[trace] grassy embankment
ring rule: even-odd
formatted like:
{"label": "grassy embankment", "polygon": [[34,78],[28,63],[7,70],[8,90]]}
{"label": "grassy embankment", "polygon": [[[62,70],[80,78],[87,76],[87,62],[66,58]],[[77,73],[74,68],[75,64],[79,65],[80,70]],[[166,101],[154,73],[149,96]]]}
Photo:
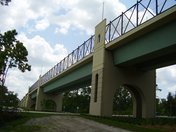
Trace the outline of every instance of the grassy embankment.
{"label": "grassy embankment", "polygon": [[138,132],[176,132],[176,118],[163,118],[145,119],[138,119],[130,117],[103,117],[95,116],[85,115],[81,115],[81,117],[92,120],[111,126],[122,128],[128,130]]}

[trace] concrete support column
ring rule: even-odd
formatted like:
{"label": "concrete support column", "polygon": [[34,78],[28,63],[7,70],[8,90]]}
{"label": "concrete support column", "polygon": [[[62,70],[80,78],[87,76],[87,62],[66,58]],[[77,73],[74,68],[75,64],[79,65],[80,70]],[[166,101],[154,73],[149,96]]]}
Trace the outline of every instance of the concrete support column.
{"label": "concrete support column", "polygon": [[56,107],[57,108],[53,111],[61,112],[62,110],[62,100],[63,96],[62,93],[58,94],[48,94],[44,93],[42,88],[38,88],[37,94],[36,105],[35,110],[39,111],[43,111],[45,110],[45,106],[44,105],[45,101],[50,100],[51,100],[55,103]]}
{"label": "concrete support column", "polygon": [[136,69],[127,69],[117,68],[118,70],[118,76],[116,79],[119,83],[120,81],[119,85],[126,86],[127,86],[130,91],[134,97],[135,98],[133,104],[133,112],[135,117],[137,117],[150,118],[155,117],[155,112],[156,102],[155,104],[156,96],[156,72],[155,70],[147,71],[143,71]]}
{"label": "concrete support column", "polygon": [[30,100],[29,95],[29,93],[27,93],[25,99],[26,97],[24,107],[28,108],[29,109]]}
{"label": "concrete support column", "polygon": [[62,111],[62,107],[63,95],[62,93],[58,93],[60,94],[52,95],[48,98],[52,100],[56,103],[56,110],[57,112],[61,112]]}
{"label": "concrete support column", "polygon": [[[155,70],[151,70],[153,71],[147,71],[143,72],[141,71],[136,71],[130,74],[130,75],[128,73],[128,78],[131,75],[131,77],[129,81],[128,79],[128,83],[134,86],[139,93],[141,97],[140,97],[142,104],[142,117],[145,118],[150,118],[155,117],[156,105],[156,74]],[[139,107],[136,107],[136,109],[139,109],[140,105]],[[139,102],[138,98],[136,102]]]}
{"label": "concrete support column", "polygon": [[42,103],[45,98],[45,96],[42,89],[39,87],[37,90],[37,94],[36,101],[35,110],[38,111],[42,111],[43,110]]}
{"label": "concrete support column", "polygon": [[36,100],[35,110],[40,111],[48,110],[45,108],[45,105],[46,101],[50,100],[51,101],[54,103],[52,104],[57,106],[56,107],[53,111],[56,111],[61,112],[62,110],[62,100],[63,96],[62,93],[60,93],[48,94],[43,92],[43,88],[41,87],[40,86],[40,79],[39,77],[38,86]]}
{"label": "concrete support column", "polygon": [[30,110],[31,106],[35,103],[31,98],[29,94],[30,93],[27,93],[26,98],[26,100],[24,106],[25,107],[29,110]]}
{"label": "concrete support column", "polygon": [[92,115],[111,116],[112,114],[113,97],[115,90],[116,84],[116,80],[111,78],[116,76],[115,68],[113,64],[113,60],[110,52],[105,50],[105,36],[106,20],[103,20],[100,24],[96,26],[95,31],[95,42],[93,59],[92,78],[92,85],[90,107],[90,111],[88,112]]}

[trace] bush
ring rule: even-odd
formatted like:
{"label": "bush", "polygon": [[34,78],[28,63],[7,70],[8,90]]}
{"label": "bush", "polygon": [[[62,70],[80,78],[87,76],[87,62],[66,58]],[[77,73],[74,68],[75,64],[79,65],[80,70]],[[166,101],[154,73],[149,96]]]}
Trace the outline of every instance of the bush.
{"label": "bush", "polygon": [[20,118],[21,116],[19,112],[13,111],[0,111],[0,127],[4,126],[5,124],[12,121]]}

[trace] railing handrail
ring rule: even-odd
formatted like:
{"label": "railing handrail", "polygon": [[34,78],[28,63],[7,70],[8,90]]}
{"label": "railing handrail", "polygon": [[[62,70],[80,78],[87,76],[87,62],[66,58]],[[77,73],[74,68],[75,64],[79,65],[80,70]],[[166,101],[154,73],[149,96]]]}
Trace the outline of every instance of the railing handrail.
{"label": "railing handrail", "polygon": [[[123,12],[117,17],[111,21],[106,25],[106,37],[105,35],[106,41],[105,39],[106,44],[121,36],[131,30],[137,27],[145,22],[158,15],[171,8],[176,5],[176,1],[174,0],[137,0],[137,1],[134,5],[129,8],[124,12]],[[150,17],[145,19],[145,17],[149,17],[147,15]],[[135,18],[134,22],[132,19],[134,19]],[[169,5],[166,4],[169,3]],[[142,15],[142,16],[139,15],[143,14]],[[153,7],[153,11],[152,9]],[[130,25],[131,23],[131,27]],[[128,16],[129,15],[131,16]]]}

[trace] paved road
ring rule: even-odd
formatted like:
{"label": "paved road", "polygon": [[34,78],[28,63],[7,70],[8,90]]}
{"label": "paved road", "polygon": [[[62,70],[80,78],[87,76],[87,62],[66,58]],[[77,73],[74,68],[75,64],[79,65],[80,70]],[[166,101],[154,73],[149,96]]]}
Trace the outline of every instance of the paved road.
{"label": "paved road", "polygon": [[42,127],[41,132],[129,132],[129,131],[113,127],[98,123],[90,120],[75,116],[60,116],[56,115],[58,116],[53,116],[38,118],[29,120],[26,124],[27,125],[38,125]]}

